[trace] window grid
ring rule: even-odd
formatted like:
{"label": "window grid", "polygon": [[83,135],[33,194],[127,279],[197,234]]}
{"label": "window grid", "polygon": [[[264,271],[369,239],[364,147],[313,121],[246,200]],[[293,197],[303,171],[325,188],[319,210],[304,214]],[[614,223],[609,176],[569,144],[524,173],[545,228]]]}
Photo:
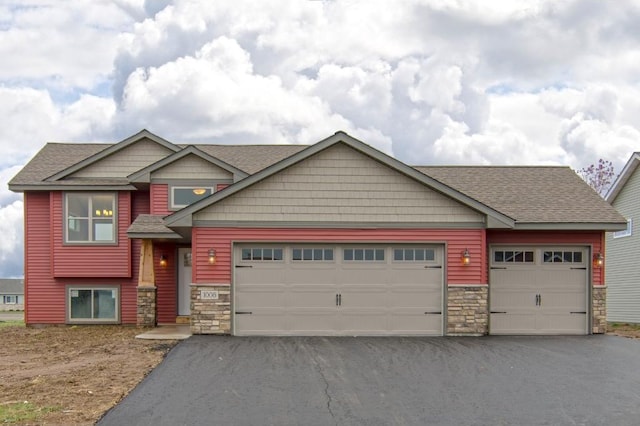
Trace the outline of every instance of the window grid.
{"label": "window grid", "polygon": [[583,253],[580,251],[543,251],[543,263],[583,263]]}
{"label": "window grid", "polygon": [[429,248],[401,248],[397,249],[394,249],[394,261],[405,262],[414,262],[435,261],[435,249]]}
{"label": "window grid", "polygon": [[66,218],[65,235],[65,242],[70,243],[112,243],[116,242],[116,220],[117,214],[115,205],[116,195],[112,193],[95,193],[91,194],[85,193],[65,193],[65,214]]}
{"label": "window grid", "polygon": [[384,261],[385,259],[384,249],[380,248],[347,248],[343,250],[343,261],[350,262],[369,262]]}
{"label": "window grid", "polygon": [[330,248],[292,248],[292,261],[325,261],[329,262],[334,260],[334,250]]}
{"label": "window grid", "polygon": [[243,248],[241,253],[242,261],[265,261],[267,262],[272,261],[283,261],[283,248],[266,248],[256,247],[254,248]]}
{"label": "window grid", "polygon": [[533,263],[535,258],[534,255],[534,251],[503,250],[495,250],[494,253],[494,263]]}

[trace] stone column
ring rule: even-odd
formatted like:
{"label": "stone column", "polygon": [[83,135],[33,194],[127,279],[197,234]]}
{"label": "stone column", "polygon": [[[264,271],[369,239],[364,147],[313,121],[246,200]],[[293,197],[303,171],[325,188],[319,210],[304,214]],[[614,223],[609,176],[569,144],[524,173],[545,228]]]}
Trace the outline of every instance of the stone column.
{"label": "stone column", "polygon": [[447,296],[447,335],[462,335],[473,336],[486,335],[488,332],[488,285],[470,285],[468,286],[449,286]]}
{"label": "stone column", "polygon": [[592,292],[592,334],[603,334],[607,331],[606,308],[606,286],[594,286]]}
{"label": "stone column", "polygon": [[157,310],[155,278],[153,259],[153,242],[149,239],[143,239],[141,244],[139,270],[137,301],[137,326],[156,326]]}

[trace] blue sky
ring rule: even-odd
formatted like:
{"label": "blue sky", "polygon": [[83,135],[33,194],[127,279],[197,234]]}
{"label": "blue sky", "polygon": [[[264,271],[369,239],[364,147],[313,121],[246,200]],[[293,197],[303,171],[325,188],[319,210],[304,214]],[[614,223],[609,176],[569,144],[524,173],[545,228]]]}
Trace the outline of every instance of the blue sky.
{"label": "blue sky", "polygon": [[0,231],[0,276],[22,275],[22,198],[8,191],[6,183],[47,141],[86,142],[115,142],[145,127],[174,142],[257,143],[313,143],[341,129],[409,164],[563,164],[578,169],[604,158],[613,162],[618,172],[633,151],[640,151],[640,0],[599,1],[595,0],[520,0],[481,2],[473,0],[412,0],[401,2],[366,0],[291,0],[215,2],[205,1],[81,0],[66,2],[47,0],[0,0],[0,55],[5,66],[0,67]]}

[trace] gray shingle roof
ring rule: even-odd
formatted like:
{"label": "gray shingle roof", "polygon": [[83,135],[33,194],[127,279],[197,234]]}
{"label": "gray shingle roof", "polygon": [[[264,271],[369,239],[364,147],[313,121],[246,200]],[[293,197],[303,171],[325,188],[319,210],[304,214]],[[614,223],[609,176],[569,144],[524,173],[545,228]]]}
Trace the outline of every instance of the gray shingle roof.
{"label": "gray shingle roof", "polygon": [[178,239],[182,237],[169,228],[165,226],[162,215],[139,214],[127,230],[128,235],[133,238],[139,238],[143,236],[158,238]]}
{"label": "gray shingle roof", "polygon": [[537,166],[417,166],[416,169],[429,176],[468,195],[476,200],[497,210],[521,223],[619,223],[625,219],[593,190],[569,167]]}
{"label": "gray shingle roof", "polygon": [[[582,181],[580,177],[568,167],[484,166],[416,166],[417,170],[436,180],[521,223],[621,223],[626,223],[624,218]],[[68,179],[45,183],[45,179],[109,147],[114,144],[48,143],[36,155],[9,183],[10,187],[33,186],[43,187],[60,185],[102,185],[127,186],[127,179]],[[305,149],[307,145],[220,145],[196,144],[196,148],[251,175]],[[151,222],[140,222],[139,226],[152,226]]]}
{"label": "gray shingle roof", "polygon": [[[45,186],[74,185],[121,185],[127,183],[126,179],[85,179],[81,180],[69,179],[52,182],[44,182],[45,179],[113,145],[114,144],[60,143],[47,143],[33,158],[8,184],[12,186],[32,185]],[[197,144],[196,147],[209,154],[247,173],[252,174],[293,154],[307,147],[306,145],[217,145]],[[178,145],[184,147],[188,145]]]}
{"label": "gray shingle roof", "polygon": [[0,279],[0,294],[9,295],[20,295],[24,294],[24,279]]}

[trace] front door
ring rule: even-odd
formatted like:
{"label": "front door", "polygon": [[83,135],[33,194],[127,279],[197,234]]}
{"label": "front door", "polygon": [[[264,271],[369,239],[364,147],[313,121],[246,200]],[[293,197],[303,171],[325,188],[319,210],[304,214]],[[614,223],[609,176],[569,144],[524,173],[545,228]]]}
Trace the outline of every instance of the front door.
{"label": "front door", "polygon": [[178,316],[190,316],[190,303],[191,299],[190,294],[190,286],[192,279],[192,253],[191,248],[178,248]]}

